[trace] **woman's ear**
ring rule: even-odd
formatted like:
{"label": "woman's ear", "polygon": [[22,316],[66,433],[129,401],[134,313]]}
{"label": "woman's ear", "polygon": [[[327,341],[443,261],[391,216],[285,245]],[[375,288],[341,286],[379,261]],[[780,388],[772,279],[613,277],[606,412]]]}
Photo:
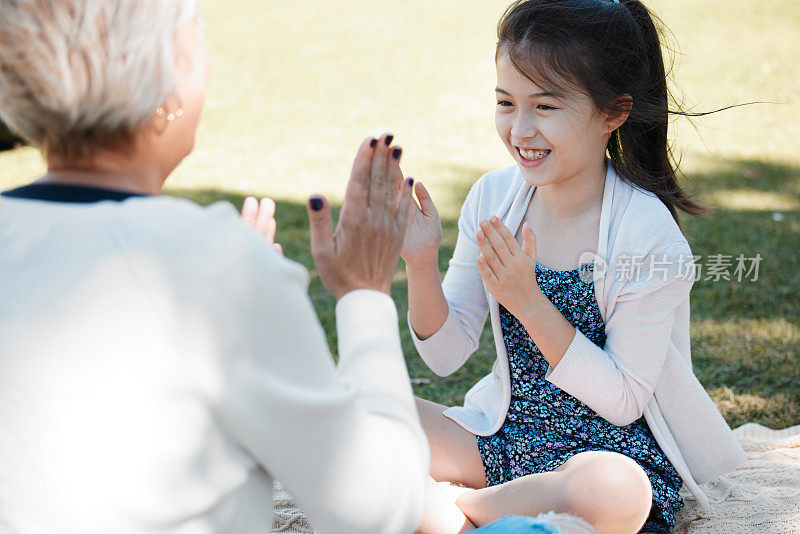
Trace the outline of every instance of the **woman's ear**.
{"label": "woman's ear", "polygon": [[617,98],[606,110],[604,122],[604,132],[610,134],[625,123],[629,116],[633,105],[633,99],[628,93]]}

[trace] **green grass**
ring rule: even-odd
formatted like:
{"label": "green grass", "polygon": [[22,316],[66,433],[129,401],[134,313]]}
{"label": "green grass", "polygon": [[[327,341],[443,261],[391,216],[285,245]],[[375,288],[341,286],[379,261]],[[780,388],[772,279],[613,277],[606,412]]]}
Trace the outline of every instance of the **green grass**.
{"label": "green grass", "polygon": [[[168,192],[204,203],[226,198],[239,206],[245,194],[270,195],[278,200],[279,234],[287,255],[314,270],[308,249],[304,202],[310,192],[322,192],[336,202],[341,199],[355,146],[365,137],[391,128],[404,148],[404,172],[426,183],[440,208],[446,231],[439,264],[444,271],[455,241],[457,213],[470,185],[486,170],[510,164],[493,126],[493,30],[506,0],[408,1],[316,0],[312,3],[267,0],[205,0],[202,5],[212,52],[212,74],[196,150],[170,177]],[[705,260],[712,254],[763,256],[757,282],[698,280],[692,292],[692,345],[696,373],[732,426],[751,420],[777,428],[800,423],[800,258],[800,154],[800,109],[796,94],[800,81],[799,4],[791,0],[754,3],[750,0],[655,0],[647,3],[671,29],[676,49],[674,83],[686,106],[698,112],[750,101],[775,102],[738,108],[688,122],[676,119],[672,132],[681,154],[686,188],[717,210],[703,219],[683,219],[693,252]],[[401,329],[411,377],[429,380],[414,387],[419,395],[444,403],[460,403],[467,388],[490,369],[494,348],[488,328],[477,352],[458,373],[446,378],[435,377],[416,355],[403,319]],[[36,151],[25,148],[0,153],[0,188],[29,182],[44,170]],[[331,342],[335,346],[332,299],[313,275],[310,292]],[[406,310],[406,287],[401,267],[393,291],[402,319]],[[785,215],[782,221],[772,220],[776,210]]]}

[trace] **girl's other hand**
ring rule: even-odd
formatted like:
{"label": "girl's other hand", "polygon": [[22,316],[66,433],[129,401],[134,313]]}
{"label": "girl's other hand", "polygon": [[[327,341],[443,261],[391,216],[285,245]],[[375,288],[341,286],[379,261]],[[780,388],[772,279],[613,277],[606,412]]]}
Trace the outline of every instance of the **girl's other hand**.
{"label": "girl's other hand", "polygon": [[412,201],[410,207],[412,218],[406,233],[401,251],[401,255],[408,268],[422,268],[432,265],[438,265],[438,252],[443,236],[441,223],[438,211],[428,191],[421,182],[417,182],[414,189],[420,205]]}
{"label": "girl's other hand", "polygon": [[377,140],[366,140],[358,150],[335,232],[332,226],[330,206],[324,198],[315,195],[308,201],[308,213],[310,222],[311,252],[321,280],[328,290],[338,299],[348,292],[359,289],[373,289],[389,294],[401,248],[412,213],[409,204],[413,202],[411,180],[403,180],[399,165],[402,149],[390,146],[393,136],[386,134]]}
{"label": "girl's other hand", "polygon": [[481,254],[477,261],[479,271],[490,293],[507,309],[518,318],[525,316],[526,311],[545,297],[541,291],[536,280],[536,237],[527,221],[523,226],[523,244],[522,248],[512,234],[498,218],[493,216],[489,221],[484,220],[480,222],[480,228],[476,236]]}
{"label": "girl's other hand", "polygon": [[274,243],[277,225],[275,218],[276,204],[271,198],[262,198],[260,202],[255,198],[250,196],[245,199],[242,209],[242,218],[245,222],[258,230],[273,247],[278,253],[282,253],[282,248],[280,244]]}

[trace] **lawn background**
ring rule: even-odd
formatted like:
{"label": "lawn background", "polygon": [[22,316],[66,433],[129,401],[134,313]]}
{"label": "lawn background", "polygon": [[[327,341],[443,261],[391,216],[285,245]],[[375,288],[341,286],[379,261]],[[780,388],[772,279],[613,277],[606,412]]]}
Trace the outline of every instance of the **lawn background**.
{"label": "lawn background", "polygon": [[[310,293],[335,352],[334,303],[316,278],[308,249],[304,202],[311,192],[325,193],[334,203],[341,200],[355,147],[365,137],[390,129],[404,148],[403,170],[429,187],[441,212],[446,232],[439,263],[444,272],[455,240],[458,210],[471,184],[486,171],[511,163],[493,129],[495,23],[507,2],[494,0],[381,1],[345,0],[204,0],[201,5],[212,53],[212,72],[195,152],[172,174],[166,192],[205,203],[226,198],[240,206],[245,195],[270,195],[278,201],[279,238],[288,256],[305,264],[313,272]],[[737,108],[694,120],[676,119],[672,135],[682,159],[685,187],[717,211],[701,219],[683,218],[693,251],[704,263],[711,254],[762,256],[757,280],[698,280],[692,291],[692,343],[695,371],[732,427],[751,420],[777,428],[800,423],[800,154],[800,61],[800,4],[792,0],[757,2],[741,0],[655,0],[647,3],[670,28],[669,46],[675,51],[673,77],[679,97],[689,109],[700,112],[749,101],[772,102]],[[417,394],[447,404],[460,403],[467,388],[490,369],[494,347],[487,328],[476,355],[458,373],[446,378],[434,377],[416,355],[405,324],[406,286],[401,263],[394,289],[409,368]],[[0,153],[0,188],[7,188],[33,180],[45,169],[35,149],[22,148]]]}

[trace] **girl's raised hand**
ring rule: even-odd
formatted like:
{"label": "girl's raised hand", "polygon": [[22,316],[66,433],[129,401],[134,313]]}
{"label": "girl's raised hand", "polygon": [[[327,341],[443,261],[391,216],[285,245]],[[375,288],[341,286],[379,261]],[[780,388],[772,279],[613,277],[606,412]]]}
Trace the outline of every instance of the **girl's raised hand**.
{"label": "girl's raised hand", "polygon": [[480,229],[476,235],[477,241],[481,254],[477,261],[479,272],[491,294],[507,309],[518,318],[524,317],[528,307],[544,298],[536,280],[536,237],[527,221],[523,226],[523,244],[522,248],[512,234],[498,218],[494,216],[487,220],[480,221]]}
{"label": "girl's raised hand", "polygon": [[415,202],[411,203],[410,209],[413,213],[411,221],[406,232],[401,252],[401,256],[408,267],[420,269],[432,265],[438,265],[438,251],[443,235],[441,223],[438,211],[428,191],[421,182],[416,182],[414,190],[420,205]]}
{"label": "girl's raised hand", "polygon": [[273,247],[277,252],[282,253],[282,248],[280,244],[274,243],[277,225],[275,218],[276,204],[271,198],[262,198],[260,202],[255,198],[250,196],[245,199],[243,204],[241,217],[244,221],[258,230]]}

